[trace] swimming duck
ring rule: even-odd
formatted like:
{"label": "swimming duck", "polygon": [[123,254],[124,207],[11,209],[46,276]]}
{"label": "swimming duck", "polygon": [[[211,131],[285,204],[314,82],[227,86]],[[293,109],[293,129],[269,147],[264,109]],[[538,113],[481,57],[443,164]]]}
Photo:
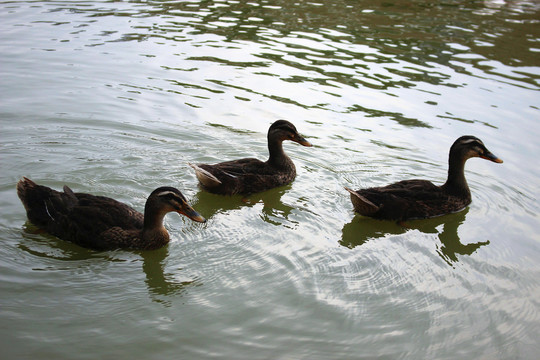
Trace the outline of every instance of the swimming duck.
{"label": "swimming duck", "polygon": [[160,187],[153,191],[148,198],[145,206],[144,215],[125,204],[110,198],[82,193],[75,193],[67,186],[63,186],[63,193],[45,186],[39,185],[25,177],[17,183],[17,193],[25,208],[29,219],[35,225],[64,240],[73,242],[81,246],[97,250],[108,250],[122,248],[148,250],[160,248],[169,243],[169,235],[163,224],[163,217],[170,212],[175,212],[184,215],[197,222],[207,221],[189,205],[180,191],[171,187]]}
{"label": "swimming duck", "polygon": [[202,164],[188,164],[194,168],[199,182],[203,188],[212,193],[224,195],[240,194],[245,195],[260,192],[292,182],[296,175],[296,169],[294,163],[283,151],[282,142],[287,139],[308,147],[313,146],[299,134],[293,124],[285,120],[278,120],[270,126],[267,137],[268,141],[269,158],[266,162],[253,158],[247,158],[223,162],[214,165]]}
{"label": "swimming duck", "polygon": [[465,178],[464,171],[465,163],[469,158],[478,157],[497,163],[502,163],[503,161],[491,153],[485,146],[481,140],[473,136],[462,136],[456,140],[450,149],[448,175],[447,182],[438,187],[428,180],[405,180],[382,187],[375,187],[354,191],[348,188],[355,211],[362,215],[380,219],[384,219],[400,221],[411,219],[429,218],[460,211],[471,203],[471,194]]}

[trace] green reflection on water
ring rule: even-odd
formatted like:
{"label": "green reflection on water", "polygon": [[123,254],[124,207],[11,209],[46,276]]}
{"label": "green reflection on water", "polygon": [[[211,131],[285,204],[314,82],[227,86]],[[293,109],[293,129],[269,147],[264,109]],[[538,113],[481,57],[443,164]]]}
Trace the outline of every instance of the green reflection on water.
{"label": "green reflection on water", "polygon": [[143,260],[142,269],[146,277],[145,281],[152,300],[170,306],[170,302],[167,298],[171,296],[180,296],[191,286],[199,286],[202,284],[197,279],[191,280],[178,280],[174,277],[183,269],[179,268],[174,269],[174,273],[165,271],[166,264],[166,260],[169,256],[169,248],[166,247],[152,251],[145,251],[139,253]]}
{"label": "green reflection on water", "polygon": [[231,211],[246,207],[252,207],[258,204],[262,204],[262,217],[264,221],[277,225],[282,225],[282,219],[288,220],[291,213],[295,208],[281,201],[281,197],[290,189],[292,185],[287,185],[244,197],[239,195],[227,196],[213,194],[201,189],[192,200],[193,206],[202,215],[209,220],[217,214],[225,214]]}
{"label": "green reflection on water", "polygon": [[467,208],[460,212],[429,219],[417,220],[409,221],[403,225],[390,221],[379,220],[356,215],[351,222],[345,224],[342,230],[342,237],[339,242],[341,245],[352,249],[369,241],[388,236],[389,235],[397,235],[405,233],[411,230],[416,230],[426,234],[437,234],[441,244],[438,246],[436,252],[448,265],[453,266],[455,262],[459,261],[458,255],[470,255],[475,252],[478,248],[490,244],[489,240],[473,243],[463,244],[458,233],[459,226],[464,223],[469,209]]}

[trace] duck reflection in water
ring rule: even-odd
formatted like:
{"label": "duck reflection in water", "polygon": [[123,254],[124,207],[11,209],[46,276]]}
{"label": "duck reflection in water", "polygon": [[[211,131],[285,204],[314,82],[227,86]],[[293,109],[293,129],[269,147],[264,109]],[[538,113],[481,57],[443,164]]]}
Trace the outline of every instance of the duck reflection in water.
{"label": "duck reflection in water", "polygon": [[[181,268],[173,272],[166,272],[166,261],[169,257],[169,246],[155,250],[143,251],[138,250],[101,252],[85,248],[73,243],[64,241],[54,236],[47,234],[28,221],[23,230],[23,239],[18,245],[19,249],[38,258],[52,259],[59,261],[58,268],[63,269],[90,266],[88,260],[92,260],[91,264],[96,264],[95,260],[101,259],[107,262],[133,262],[133,255],[142,257],[142,269],[146,277],[145,282],[150,296],[153,301],[168,305],[167,297],[173,295],[181,295],[191,286],[195,286],[199,284],[197,279],[191,279],[182,274]],[[51,270],[53,267],[41,268],[35,265],[34,270]],[[73,264],[67,266],[66,262]],[[184,276],[185,280],[180,279]]]}
{"label": "duck reflection in water", "polygon": [[288,220],[291,213],[295,208],[283,202],[281,199],[284,194],[291,189],[292,185],[288,184],[262,192],[244,196],[238,195],[224,196],[213,194],[203,190],[199,191],[192,199],[193,206],[197,207],[199,212],[204,215],[206,219],[211,220],[216,214],[225,214],[231,211],[240,209],[244,207],[252,207],[262,203],[261,217],[264,221],[272,224],[281,226],[283,223],[282,219]]}
{"label": "duck reflection in water", "polygon": [[197,280],[190,280],[187,278],[183,280],[175,278],[180,275],[178,272],[172,273],[165,273],[166,260],[169,256],[169,248],[165,247],[152,251],[146,251],[140,252],[143,262],[142,268],[145,274],[146,278],[145,282],[148,288],[148,290],[153,301],[168,304],[168,302],[162,298],[173,295],[179,295],[184,293],[188,287],[197,285]]}
{"label": "duck reflection in water", "polygon": [[341,245],[352,249],[365,243],[370,240],[384,237],[388,235],[396,235],[403,234],[411,230],[417,230],[423,233],[430,234],[437,233],[441,244],[437,251],[438,255],[450,266],[459,260],[457,255],[470,255],[476,251],[479,247],[490,244],[489,240],[474,243],[462,244],[458,232],[459,226],[464,223],[469,207],[460,212],[434,218],[419,220],[415,220],[408,222],[406,227],[394,222],[388,222],[357,215],[350,223],[344,225],[342,232],[342,237],[339,242]]}

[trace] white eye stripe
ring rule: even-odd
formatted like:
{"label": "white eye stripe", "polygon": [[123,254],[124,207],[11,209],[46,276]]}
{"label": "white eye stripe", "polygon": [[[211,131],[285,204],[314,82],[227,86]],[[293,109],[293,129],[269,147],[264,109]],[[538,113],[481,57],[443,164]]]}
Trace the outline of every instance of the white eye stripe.
{"label": "white eye stripe", "polygon": [[167,200],[175,202],[179,204],[183,204],[185,201],[186,200],[182,196],[175,192],[168,190],[164,190],[166,191],[162,191],[156,194],[159,197],[163,197],[172,196]]}
{"label": "white eye stripe", "polygon": [[163,191],[157,194],[157,196],[159,196],[172,195],[177,196],[177,194],[171,191]]}
{"label": "white eye stripe", "polygon": [[462,144],[468,144],[474,142],[479,142],[480,144],[484,144],[478,139],[470,139],[462,141]]}

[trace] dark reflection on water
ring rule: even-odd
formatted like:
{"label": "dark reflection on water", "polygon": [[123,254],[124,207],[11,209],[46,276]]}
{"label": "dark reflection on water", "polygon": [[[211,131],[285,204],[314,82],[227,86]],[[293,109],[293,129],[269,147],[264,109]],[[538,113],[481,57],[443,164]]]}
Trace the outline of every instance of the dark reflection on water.
{"label": "dark reflection on water", "polygon": [[432,128],[432,126],[418,119],[407,117],[400,113],[395,112],[391,112],[374,109],[367,108],[363,106],[357,104],[348,108],[348,112],[362,112],[366,114],[365,118],[374,117],[387,117],[395,121],[404,126],[413,127],[417,127]]}
{"label": "dark reflection on water", "polygon": [[371,240],[383,237],[387,235],[394,235],[406,233],[407,229],[394,222],[388,221],[383,221],[366,217],[355,215],[349,223],[345,224],[342,230],[342,237],[339,242],[341,245],[352,249],[365,243]]}
{"label": "dark reflection on water", "polygon": [[[220,1],[206,1],[198,3],[177,3],[161,2],[163,14],[176,15],[178,11],[192,15],[194,8],[208,11],[196,13],[205,22],[193,23],[202,33],[212,32],[226,37],[228,41],[239,40],[264,41],[268,36],[265,29],[277,29],[284,36],[294,32],[306,31],[311,33],[313,29],[320,29],[324,38],[372,42],[386,53],[406,57],[409,63],[423,63],[436,60],[447,63],[454,51],[445,54],[444,50],[452,49],[451,43],[467,44],[476,53],[500,60],[509,65],[537,66],[537,58],[529,50],[531,46],[530,40],[538,37],[538,30],[527,25],[537,23],[540,5],[534,1],[489,2],[464,2],[454,1],[432,2],[421,0],[414,1],[378,2],[335,0],[322,3],[307,1],[273,1],[271,5],[261,1],[250,2],[249,6],[241,2],[224,3]],[[511,46],[520,47],[518,60],[513,53],[495,45],[502,44],[509,45],[509,40],[518,41]],[[393,62],[390,58],[384,57],[375,62]],[[504,22],[508,27],[502,30],[496,22]],[[344,29],[342,33],[325,31],[329,29]],[[440,82],[440,76],[431,78],[436,83]],[[329,48],[330,54],[335,52]]]}
{"label": "dark reflection on water", "polygon": [[[165,272],[166,260],[169,255],[169,247],[165,247],[157,250],[140,252],[143,262],[142,268],[146,277],[145,281],[153,301],[161,303],[165,305],[170,305],[170,302],[166,298],[170,296],[178,296],[184,293],[187,287],[191,286],[198,285],[197,280],[185,280],[183,281],[174,279],[175,274]],[[181,269],[176,270],[181,271]]]}
{"label": "dark reflection on water", "polygon": [[[57,44],[42,50],[55,51],[71,45],[78,51],[88,47],[109,46],[105,52],[115,53],[115,42],[151,42],[148,52],[136,55],[152,59],[162,71],[152,79],[146,79],[137,84],[119,81],[118,87],[128,91],[120,99],[136,100],[136,95],[148,92],[169,92],[182,96],[193,96],[195,100],[184,103],[197,109],[205,106],[204,100],[211,100],[218,94],[234,94],[235,100],[256,101],[261,97],[299,108],[321,110],[363,118],[388,119],[406,127],[431,129],[438,126],[428,122],[420,115],[437,111],[436,105],[446,102],[444,92],[456,89],[468,89],[469,85],[462,75],[508,83],[514,86],[537,89],[540,84],[540,75],[534,68],[538,63],[540,28],[537,24],[540,17],[540,4],[530,1],[502,2],[430,2],[424,1],[375,3],[363,1],[332,0],[323,3],[311,2],[262,1],[244,2],[211,1],[83,2],[59,2],[35,3],[52,13],[74,13],[78,16],[70,22],[71,17],[55,15],[66,22],[51,21]],[[478,116],[465,116],[441,109],[433,115],[441,121],[454,120],[491,126]],[[299,96],[290,88],[295,84],[318,90],[316,96]],[[240,81],[225,75],[228,71],[241,72]],[[420,95],[430,98],[417,103]],[[215,71],[215,66],[222,67],[224,71]],[[167,50],[163,54],[155,45]]]}
{"label": "dark reflection on water", "polygon": [[62,240],[48,233],[29,222],[26,222],[23,228],[23,237],[18,245],[18,248],[27,253],[37,257],[53,259],[63,261],[77,261],[90,259],[98,257],[104,257],[100,253],[84,248],[70,242]]}
{"label": "dark reflection on water", "polygon": [[[35,257],[66,262],[79,262],[89,260],[104,259],[108,262],[125,262],[133,260],[118,254],[126,250],[100,252],[85,248],[50,235],[27,221],[25,225],[23,239],[18,245],[19,249]],[[174,278],[179,275],[165,272],[166,260],[169,256],[169,248],[167,246],[153,251],[127,251],[126,254],[138,254],[142,259],[142,269],[146,277],[145,282],[152,300],[167,305],[171,304],[166,297],[181,295],[188,286],[198,285],[197,280],[178,280]],[[37,265],[31,269],[35,271],[65,270],[72,268],[67,266],[55,266],[54,269]],[[120,277],[117,281],[124,282]]]}
{"label": "dark reflection on water", "polygon": [[217,214],[224,214],[230,211],[239,209],[243,207],[251,207],[262,203],[262,217],[266,222],[281,226],[282,222],[273,219],[279,218],[288,220],[291,213],[295,208],[282,202],[281,197],[291,188],[290,184],[260,193],[248,195],[244,197],[239,195],[225,196],[213,194],[201,189],[192,200],[193,207],[202,215],[209,220]]}
{"label": "dark reflection on water", "polygon": [[391,221],[378,220],[357,215],[352,221],[344,225],[342,232],[342,237],[339,242],[341,245],[352,249],[365,243],[365,242],[390,235],[395,235],[402,234],[411,230],[417,230],[423,233],[430,234],[437,234],[441,244],[437,250],[438,255],[450,266],[459,261],[458,255],[472,255],[479,247],[490,244],[489,240],[466,244],[462,243],[459,236],[458,231],[459,226],[464,223],[469,207],[460,212],[430,219],[418,220],[409,221],[403,226]]}
{"label": "dark reflection on water", "polygon": [[[149,24],[143,23],[130,27],[130,32],[124,33],[116,29],[104,29],[96,36],[104,39],[94,45],[118,41],[141,41],[152,39],[179,42],[188,41],[192,36],[212,34],[220,35],[234,48],[235,42],[248,41],[266,45],[263,51],[255,54],[261,61],[234,61],[218,56],[194,57],[193,60],[214,62],[234,67],[265,69],[270,63],[287,65],[311,73],[310,77],[299,75],[281,76],[283,81],[315,83],[329,85],[334,82],[353,87],[369,87],[382,90],[417,87],[421,82],[452,87],[462,87],[460,83],[449,83],[450,75],[435,68],[434,64],[444,65],[457,72],[472,75],[465,65],[471,65],[482,72],[493,74],[538,87],[540,75],[528,71],[526,67],[538,65],[540,27],[536,25],[540,16],[540,4],[535,1],[481,1],[469,2],[450,1],[438,2],[418,1],[378,2],[335,0],[318,3],[309,1],[237,2],[209,1],[192,2],[162,1],[132,2],[132,6],[124,6],[124,2],[105,2],[96,7],[92,3],[55,2],[45,5],[55,11],[65,11],[86,14],[90,17],[114,17],[145,18],[162,17],[164,21]],[[497,71],[495,62],[523,68],[523,73]],[[403,60],[410,66],[394,66]]]}

